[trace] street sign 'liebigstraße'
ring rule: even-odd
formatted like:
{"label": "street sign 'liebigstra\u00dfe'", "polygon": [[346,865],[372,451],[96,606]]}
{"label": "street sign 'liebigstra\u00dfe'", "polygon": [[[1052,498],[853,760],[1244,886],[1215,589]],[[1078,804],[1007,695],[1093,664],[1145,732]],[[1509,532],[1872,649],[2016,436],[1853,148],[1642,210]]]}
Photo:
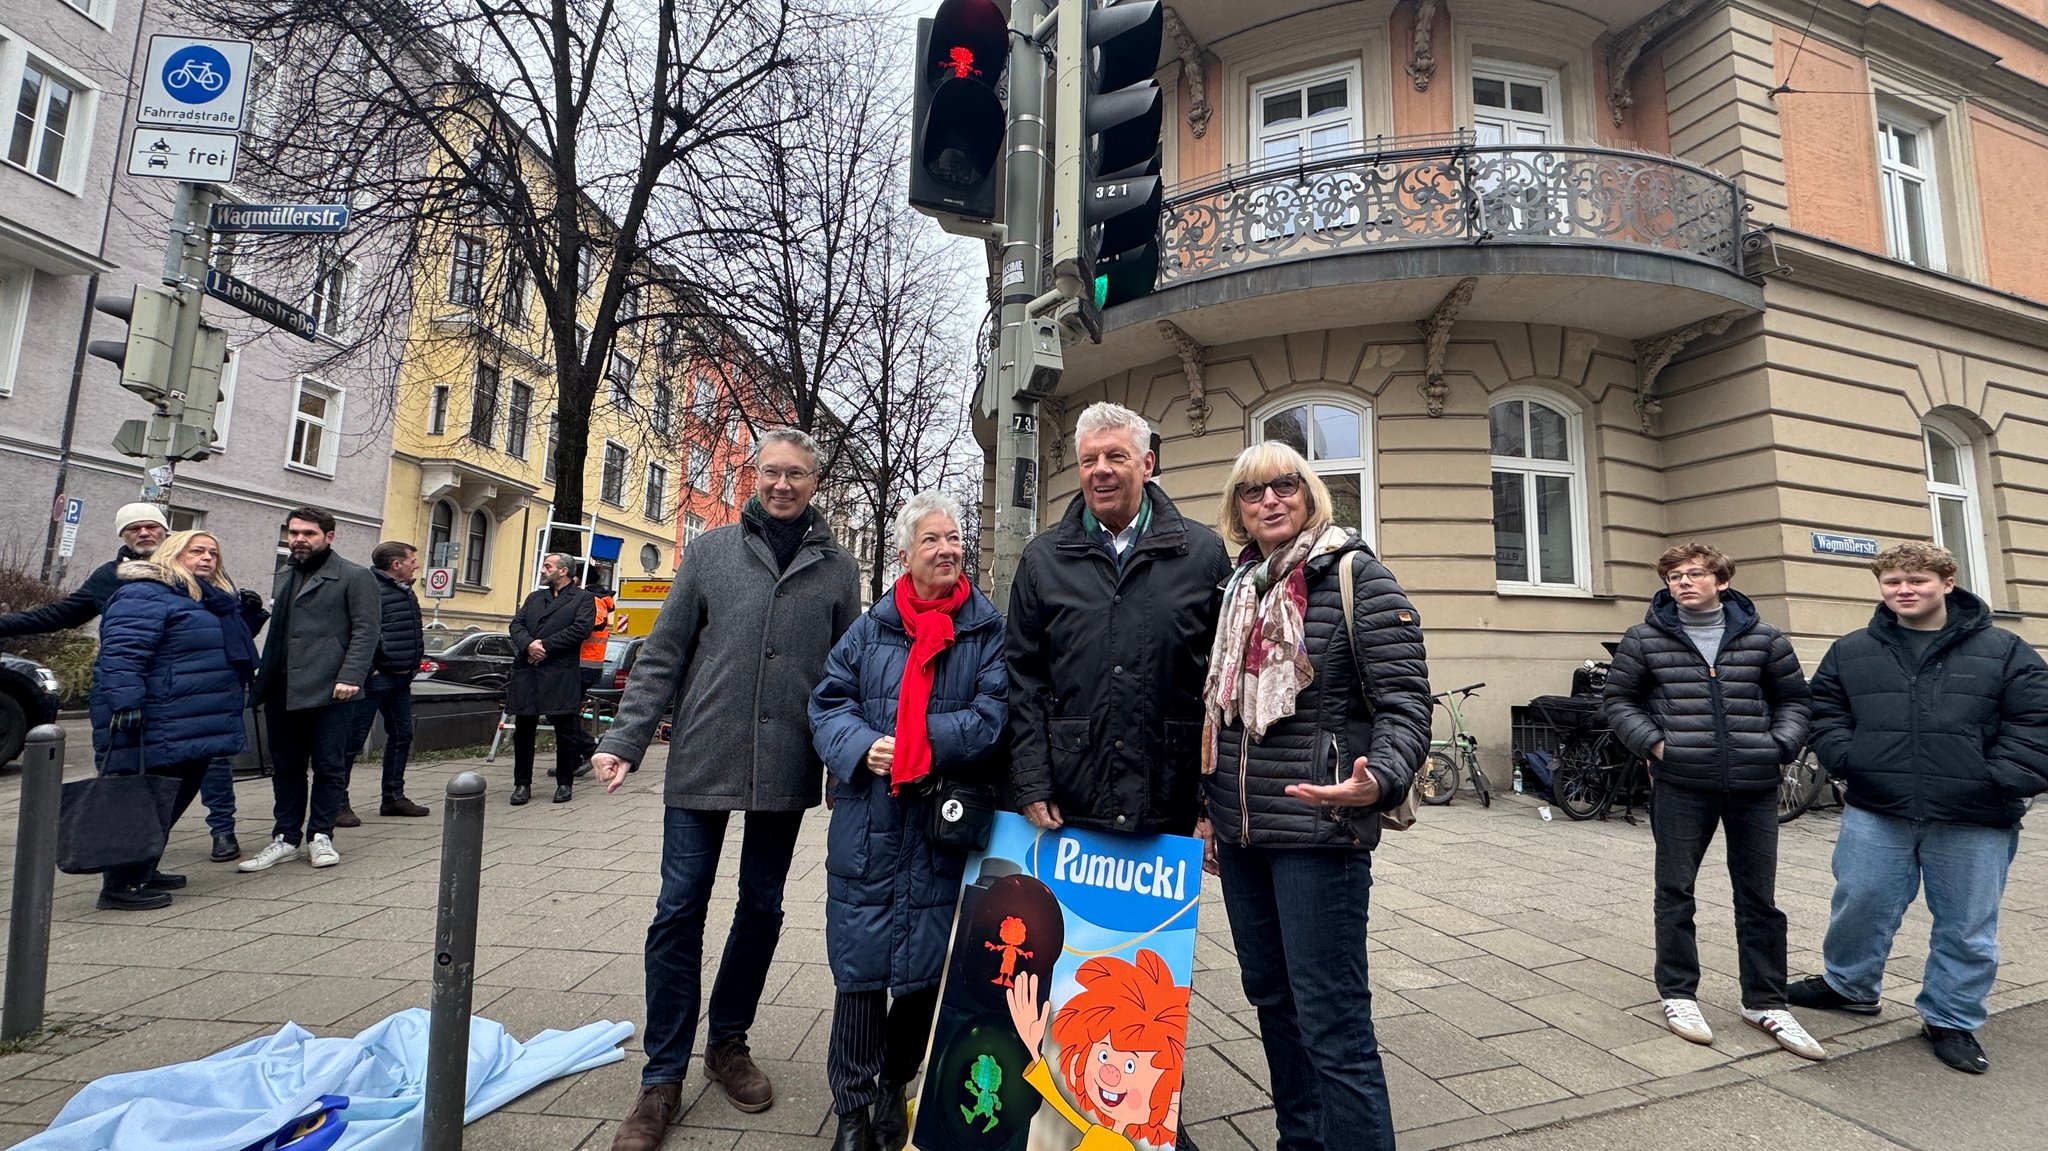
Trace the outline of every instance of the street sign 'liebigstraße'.
{"label": "street sign 'liebigstra\u00dfe'", "polygon": [[216,232],[339,234],[346,231],[350,220],[350,208],[340,204],[244,204],[218,203],[211,208],[210,228]]}
{"label": "street sign 'liebigstra\u00dfe'", "polygon": [[310,341],[317,339],[316,323],[313,316],[231,275],[209,269],[206,275],[205,293],[228,303],[249,314]]}

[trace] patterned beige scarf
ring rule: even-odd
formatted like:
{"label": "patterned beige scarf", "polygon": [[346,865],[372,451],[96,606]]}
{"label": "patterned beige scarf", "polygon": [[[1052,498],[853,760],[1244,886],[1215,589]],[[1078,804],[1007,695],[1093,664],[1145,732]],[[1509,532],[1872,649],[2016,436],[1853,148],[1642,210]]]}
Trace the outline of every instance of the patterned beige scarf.
{"label": "patterned beige scarf", "polygon": [[1224,726],[1240,717],[1251,738],[1262,738],[1271,725],[1293,713],[1297,696],[1313,681],[1314,669],[1305,650],[1306,561],[1337,550],[1349,541],[1349,532],[1331,526],[1315,536],[1305,532],[1261,561],[1255,548],[1247,548],[1225,589],[1224,604],[1204,686],[1205,716],[1202,769],[1207,774],[1215,769],[1215,739]]}

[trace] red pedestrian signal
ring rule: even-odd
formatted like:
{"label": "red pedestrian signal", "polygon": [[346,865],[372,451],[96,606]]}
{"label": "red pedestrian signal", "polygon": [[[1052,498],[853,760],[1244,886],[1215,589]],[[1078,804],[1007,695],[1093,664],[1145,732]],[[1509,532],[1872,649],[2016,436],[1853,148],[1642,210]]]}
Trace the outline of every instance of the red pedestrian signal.
{"label": "red pedestrian signal", "polygon": [[931,19],[920,21],[914,82],[909,202],[918,209],[937,216],[986,221],[994,219],[1002,175],[1002,148],[1008,117],[997,88],[1008,61],[1009,31],[1004,13],[993,0],[945,0]]}

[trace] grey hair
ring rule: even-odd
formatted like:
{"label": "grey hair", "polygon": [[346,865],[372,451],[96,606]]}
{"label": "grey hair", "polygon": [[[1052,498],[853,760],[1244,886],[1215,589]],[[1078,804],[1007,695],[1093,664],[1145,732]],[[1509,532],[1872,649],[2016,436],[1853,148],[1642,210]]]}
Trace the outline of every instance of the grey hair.
{"label": "grey hair", "polygon": [[899,551],[910,552],[916,541],[917,529],[922,520],[933,513],[945,514],[958,528],[963,515],[962,506],[956,499],[939,492],[921,492],[910,497],[896,515],[894,523],[894,542]]}
{"label": "grey hair", "polygon": [[575,569],[575,560],[569,553],[559,552],[549,552],[544,554],[544,559],[552,559],[556,561],[558,567],[573,573]]}
{"label": "grey hair", "polygon": [[812,470],[818,471],[822,457],[819,446],[812,436],[797,428],[787,427],[766,431],[759,436],[755,448],[755,459],[759,458],[761,450],[773,443],[785,443],[804,451],[810,457]]}
{"label": "grey hair", "polygon": [[1135,453],[1141,455],[1150,450],[1151,425],[1139,413],[1121,405],[1105,401],[1092,404],[1082,411],[1077,420],[1075,436],[1077,445],[1081,437],[1108,430],[1122,430],[1128,434]]}

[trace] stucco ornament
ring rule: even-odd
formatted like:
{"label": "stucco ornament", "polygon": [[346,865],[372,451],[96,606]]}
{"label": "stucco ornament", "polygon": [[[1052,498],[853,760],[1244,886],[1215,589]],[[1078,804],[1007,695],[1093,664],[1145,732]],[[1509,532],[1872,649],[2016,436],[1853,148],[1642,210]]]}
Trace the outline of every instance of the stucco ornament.
{"label": "stucco ornament", "polygon": [[1458,282],[1427,318],[1416,322],[1424,336],[1426,345],[1425,378],[1417,387],[1427,401],[1429,417],[1441,417],[1449,394],[1444,367],[1452,326],[1459,311],[1470,301],[1479,282],[1477,277],[1467,277]]}
{"label": "stucco ornament", "polygon": [[1629,81],[1632,68],[1648,46],[1687,17],[1702,4],[1704,0],[1672,0],[1614,36],[1607,49],[1608,97],[1613,125],[1622,126],[1625,111],[1634,103]]}
{"label": "stucco ornament", "polygon": [[1206,433],[1206,421],[1212,410],[1206,399],[1204,374],[1208,357],[1209,348],[1196,341],[1171,321],[1162,319],[1157,322],[1160,330],[1179,355],[1189,386],[1186,413],[1189,419],[1192,434],[1198,437]]}
{"label": "stucco ornament", "polygon": [[1682,349],[1701,336],[1722,334],[1747,313],[1742,311],[1730,311],[1651,337],[1633,341],[1638,377],[1637,395],[1634,405],[1646,434],[1653,430],[1653,419],[1662,412],[1662,405],[1652,394],[1657,379],[1661,372]]}
{"label": "stucco ornament", "polygon": [[1168,7],[1163,12],[1164,30],[1174,45],[1182,66],[1182,79],[1188,93],[1189,107],[1187,118],[1192,135],[1198,139],[1203,137],[1213,113],[1206,93],[1207,65],[1211,56],[1189,30],[1175,9]]}
{"label": "stucco ornament", "polygon": [[1433,32],[1435,20],[1440,5],[1439,0],[1417,0],[1414,17],[1410,59],[1406,67],[1416,91],[1427,91],[1437,65],[1433,50]]}

